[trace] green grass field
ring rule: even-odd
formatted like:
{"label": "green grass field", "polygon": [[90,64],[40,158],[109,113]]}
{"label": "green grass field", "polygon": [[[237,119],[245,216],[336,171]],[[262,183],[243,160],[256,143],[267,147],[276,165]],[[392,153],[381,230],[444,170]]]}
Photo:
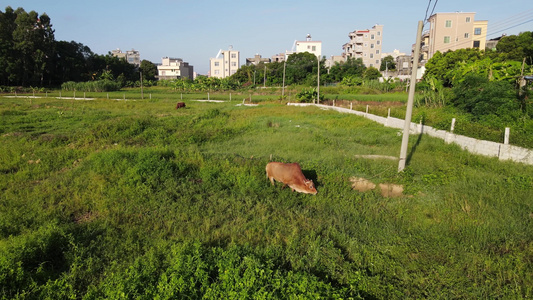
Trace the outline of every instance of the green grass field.
{"label": "green grass field", "polygon": [[[453,299],[523,299],[533,297],[533,167],[470,154],[457,147],[426,136],[411,136],[407,169],[398,175],[396,160],[366,159],[360,155],[398,156],[401,140],[399,132],[359,117],[311,107],[289,107],[268,96],[257,106],[235,106],[240,102],[205,103],[186,98],[186,109],[174,109],[180,94],[136,101],[0,98],[0,298],[5,299],[230,299]],[[306,176],[314,180],[318,192],[316,196],[294,193],[280,185],[271,186],[265,175],[265,166],[271,159],[278,161],[299,162]],[[378,189],[360,193],[352,188],[351,177],[363,177],[375,183],[392,183],[403,187],[402,197],[383,197]]]}

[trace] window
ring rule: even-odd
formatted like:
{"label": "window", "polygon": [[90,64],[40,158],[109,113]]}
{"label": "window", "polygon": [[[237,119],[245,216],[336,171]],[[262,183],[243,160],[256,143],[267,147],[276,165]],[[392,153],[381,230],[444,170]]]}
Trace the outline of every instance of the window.
{"label": "window", "polygon": [[374,54],[372,53],[370,53],[370,58],[374,58]]}
{"label": "window", "polygon": [[220,74],[220,70],[215,70],[214,74],[215,72],[215,75],[219,75]]}
{"label": "window", "polygon": [[316,46],[312,46],[312,51],[316,51]]}
{"label": "window", "polygon": [[380,49],[376,50],[376,54],[379,54],[380,51],[378,50]]}
{"label": "window", "polygon": [[380,31],[379,32],[378,30],[377,35],[380,36]]}
{"label": "window", "polygon": [[480,46],[480,41],[474,41],[473,44],[474,49],[475,48],[479,48]]}
{"label": "window", "polygon": [[481,35],[481,28],[477,27],[479,28],[474,28],[474,35]]}
{"label": "window", "polygon": [[378,40],[377,43],[377,45],[380,45],[380,42],[382,41]]}
{"label": "window", "polygon": [[217,66],[219,66],[219,62],[215,62],[214,65],[215,66],[219,67]]}
{"label": "window", "polygon": [[232,53],[231,56],[231,58],[236,58],[236,54],[234,53]]}
{"label": "window", "polygon": [[450,43],[450,36],[446,36],[445,35],[444,40],[445,45],[446,43]]}
{"label": "window", "polygon": [[466,23],[470,23],[471,19],[470,17],[466,17]]}
{"label": "window", "polygon": [[368,43],[366,43],[365,42],[364,47],[368,47]]}
{"label": "window", "polygon": [[372,50],[374,48],[374,44],[371,44],[370,47]]}
{"label": "window", "polygon": [[376,60],[376,65],[379,65],[380,63],[380,61],[378,60]]}
{"label": "window", "polygon": [[234,68],[235,66],[236,68],[237,64],[236,62],[232,62],[231,64]]}
{"label": "window", "polygon": [[375,35],[373,34],[371,34],[371,38],[372,40],[375,39]]}
{"label": "window", "polygon": [[465,33],[464,36],[464,38],[469,38],[469,33]]}
{"label": "window", "polygon": [[448,28],[452,27],[452,21],[450,20],[446,20],[445,25],[446,28]]}

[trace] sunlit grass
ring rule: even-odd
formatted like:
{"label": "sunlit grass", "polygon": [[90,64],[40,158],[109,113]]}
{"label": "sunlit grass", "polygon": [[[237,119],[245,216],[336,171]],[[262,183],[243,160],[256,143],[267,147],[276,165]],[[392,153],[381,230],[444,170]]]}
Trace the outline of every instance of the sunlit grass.
{"label": "sunlit grass", "polygon": [[[268,100],[258,106],[238,106],[234,103],[206,103],[185,99],[186,108],[175,109],[176,95],[151,100],[123,101],[100,99],[90,101],[51,99],[0,99],[0,281],[2,297],[59,298],[114,298],[118,297],[173,298],[281,298],[302,297],[394,299],[419,298],[524,298],[532,296],[533,218],[533,167],[470,154],[457,147],[426,136],[410,136],[408,168],[398,175],[396,160],[360,158],[364,155],[398,156],[401,140],[397,130],[387,128],[363,118],[310,107],[302,108],[282,105]],[[294,193],[280,185],[271,186],[265,175],[265,165],[270,159],[300,163],[305,174],[316,182],[317,196]],[[359,192],[352,189],[350,177],[364,177],[375,183],[392,183],[404,186],[403,197],[383,197],[378,190]]]}

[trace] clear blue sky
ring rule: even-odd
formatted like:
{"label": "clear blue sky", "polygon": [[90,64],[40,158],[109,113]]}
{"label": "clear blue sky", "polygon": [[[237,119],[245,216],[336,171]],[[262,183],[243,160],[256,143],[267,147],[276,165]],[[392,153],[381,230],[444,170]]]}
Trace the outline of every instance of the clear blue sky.
{"label": "clear blue sky", "polygon": [[[241,65],[245,63],[245,58],[260,54],[265,57],[291,50],[294,40],[304,40],[309,32],[314,41],[322,41],[322,56],[340,55],[351,31],[368,29],[377,24],[384,24],[383,39],[383,52],[391,52],[396,49],[409,54],[416,37],[417,22],[424,19],[429,1],[408,1],[389,0],[375,1],[331,0],[327,1],[307,0],[284,1],[276,0],[265,1],[245,0],[216,1],[206,0],[132,0],[128,1],[114,0],[103,1],[99,0],[86,1],[72,0],[2,0],[0,6],[2,12],[8,5],[14,9],[21,7],[28,12],[34,10],[40,15],[46,13],[51,19],[57,40],[74,41],[87,45],[94,53],[105,54],[114,49],[119,48],[124,51],[134,49],[140,51],[141,58],[161,64],[161,58],[166,56],[180,58],[190,63],[199,74],[207,74],[209,67],[209,59],[216,56],[220,49],[226,50],[230,45],[241,53]],[[503,33],[514,34],[524,31],[533,31],[533,0],[482,1],[478,0],[439,0],[433,12],[476,12],[475,20],[488,20],[488,38],[495,38]],[[428,14],[432,11],[435,0],[432,0]]]}

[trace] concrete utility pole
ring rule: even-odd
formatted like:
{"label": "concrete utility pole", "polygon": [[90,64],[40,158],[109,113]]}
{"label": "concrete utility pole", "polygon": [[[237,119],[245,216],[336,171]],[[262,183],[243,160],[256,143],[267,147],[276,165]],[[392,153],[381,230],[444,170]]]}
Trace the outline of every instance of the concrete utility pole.
{"label": "concrete utility pole", "polygon": [[286,61],[284,60],[283,78],[282,93],[282,100],[281,98],[282,102],[284,100],[284,96],[285,80],[286,65]]}
{"label": "concrete utility pole", "polygon": [[317,82],[317,104],[319,104],[320,94],[320,58],[318,57],[317,56],[318,60],[318,65]]}
{"label": "concrete utility pole", "polygon": [[141,99],[144,99],[143,90],[143,84],[142,75],[142,71],[140,71],[140,79],[141,95]]}
{"label": "concrete utility pole", "polygon": [[414,51],[413,61],[411,75],[406,113],[403,135],[400,154],[399,160],[398,173],[404,170],[406,162],[408,144],[410,127],[412,114],[416,81],[421,41],[421,37],[423,28],[423,21],[419,21],[417,30],[416,43]]}

